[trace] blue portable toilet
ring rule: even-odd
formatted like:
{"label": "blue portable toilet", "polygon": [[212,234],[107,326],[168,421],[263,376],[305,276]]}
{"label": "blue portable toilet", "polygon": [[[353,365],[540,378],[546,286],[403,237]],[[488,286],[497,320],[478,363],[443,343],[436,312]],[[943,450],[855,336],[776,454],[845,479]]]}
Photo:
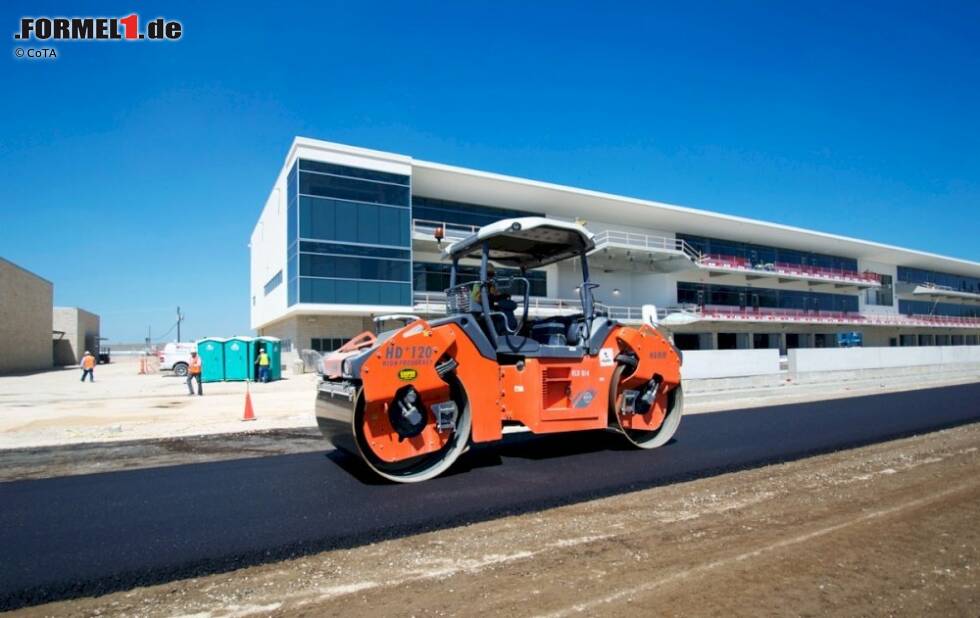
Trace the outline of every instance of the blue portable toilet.
{"label": "blue portable toilet", "polygon": [[228,339],[224,342],[224,379],[228,381],[249,380],[251,375],[251,367],[250,352],[253,338],[244,336],[236,336]]}
{"label": "blue portable toilet", "polygon": [[269,357],[270,363],[269,367],[270,381],[281,379],[281,340],[275,337],[265,336],[256,337],[252,342],[252,379],[258,381],[258,367],[256,364],[260,348],[264,349]]}
{"label": "blue portable toilet", "polygon": [[224,344],[226,340],[222,338],[209,337],[200,340],[196,343],[198,355],[201,360],[202,366],[202,382],[216,382],[224,380]]}

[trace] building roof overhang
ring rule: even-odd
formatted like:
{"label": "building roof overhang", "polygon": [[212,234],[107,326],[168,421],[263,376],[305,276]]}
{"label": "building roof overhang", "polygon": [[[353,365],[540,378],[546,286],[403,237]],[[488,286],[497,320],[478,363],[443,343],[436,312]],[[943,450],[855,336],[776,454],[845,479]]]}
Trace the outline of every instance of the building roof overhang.
{"label": "building roof overhang", "polygon": [[570,219],[592,219],[621,225],[715,237],[745,242],[784,247],[969,276],[980,276],[980,263],[946,256],[785,225],[651,201],[418,160],[412,160],[413,193],[422,196],[541,212]]}

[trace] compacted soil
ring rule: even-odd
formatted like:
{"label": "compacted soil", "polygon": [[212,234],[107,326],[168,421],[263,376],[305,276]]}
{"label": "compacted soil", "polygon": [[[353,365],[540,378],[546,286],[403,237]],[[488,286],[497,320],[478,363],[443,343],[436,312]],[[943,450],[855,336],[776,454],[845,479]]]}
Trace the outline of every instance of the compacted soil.
{"label": "compacted soil", "polygon": [[20,610],[29,616],[201,616],[290,615],[355,617],[452,615],[473,616],[665,615],[834,615],[980,616],[980,425],[975,424],[892,442],[527,514],[183,581]]}

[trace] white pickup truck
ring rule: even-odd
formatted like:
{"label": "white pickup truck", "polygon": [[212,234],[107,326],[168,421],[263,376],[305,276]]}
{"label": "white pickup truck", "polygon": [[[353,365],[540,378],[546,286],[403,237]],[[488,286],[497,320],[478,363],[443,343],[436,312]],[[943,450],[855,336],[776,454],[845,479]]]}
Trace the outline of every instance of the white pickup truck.
{"label": "white pickup truck", "polygon": [[160,371],[172,370],[175,375],[183,377],[187,375],[191,352],[196,351],[197,347],[195,343],[186,342],[178,343],[172,342],[166,344],[158,354],[160,361]]}

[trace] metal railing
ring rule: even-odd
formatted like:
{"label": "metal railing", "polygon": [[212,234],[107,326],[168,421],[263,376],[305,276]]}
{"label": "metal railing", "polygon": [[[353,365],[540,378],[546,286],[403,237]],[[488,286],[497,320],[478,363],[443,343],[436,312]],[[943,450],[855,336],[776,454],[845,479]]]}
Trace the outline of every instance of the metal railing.
{"label": "metal railing", "polygon": [[[754,263],[749,258],[720,254],[703,254],[685,240],[672,237],[615,230],[604,230],[593,236],[596,246],[601,249],[605,245],[613,244],[631,248],[658,251],[678,252],[690,259],[693,264],[706,269],[766,275],[777,277],[782,275],[812,280],[846,283],[855,283],[870,286],[880,285],[880,276],[872,272],[862,272],[782,262]],[[413,219],[413,232],[434,238],[436,230],[441,229],[445,240],[453,242],[467,237],[479,231],[479,226],[431,220]]]}
{"label": "metal railing", "polygon": [[747,258],[735,256],[718,254],[704,254],[698,261],[698,265],[704,268],[719,270],[729,270],[741,272],[747,271],[774,276],[786,275],[808,279],[816,279],[844,283],[851,282],[871,285],[880,284],[880,275],[870,272],[861,272],[839,269],[833,269],[815,266],[794,264],[782,262],[764,263],[753,263]]}
{"label": "metal railing", "polygon": [[[583,312],[580,300],[539,297],[531,296],[529,300],[529,313],[540,316],[573,314]],[[443,314],[447,312],[447,302],[445,293],[435,292],[414,292],[414,310],[422,313]],[[596,309],[600,312],[622,321],[639,322],[642,318],[642,307],[618,306],[595,302]]]}
{"label": "metal railing", "polygon": [[437,221],[418,219],[413,219],[413,233],[417,233],[435,238],[435,233],[437,229],[442,228],[445,240],[460,240],[469,236],[477,232],[480,228],[479,226]]}
{"label": "metal railing", "polygon": [[[667,316],[678,312],[696,316],[706,321],[725,321],[827,324],[850,324],[876,326],[912,326],[966,328],[980,328],[980,317],[962,317],[927,315],[899,315],[865,314],[857,312],[771,308],[758,308],[716,305],[707,305],[699,309],[696,305],[657,307],[658,319],[662,320]],[[530,297],[529,302],[529,312],[536,316],[565,315],[582,312],[579,300],[540,297]],[[610,305],[596,301],[596,308],[599,313],[625,323],[642,323],[642,306],[628,306]],[[415,292],[415,311],[431,314],[443,314],[447,312],[445,294],[436,292]]]}
{"label": "metal railing", "polygon": [[640,249],[667,251],[679,251],[696,263],[702,255],[697,250],[684,240],[671,237],[614,230],[605,230],[594,235],[594,241],[597,247],[606,244],[615,244]]}

